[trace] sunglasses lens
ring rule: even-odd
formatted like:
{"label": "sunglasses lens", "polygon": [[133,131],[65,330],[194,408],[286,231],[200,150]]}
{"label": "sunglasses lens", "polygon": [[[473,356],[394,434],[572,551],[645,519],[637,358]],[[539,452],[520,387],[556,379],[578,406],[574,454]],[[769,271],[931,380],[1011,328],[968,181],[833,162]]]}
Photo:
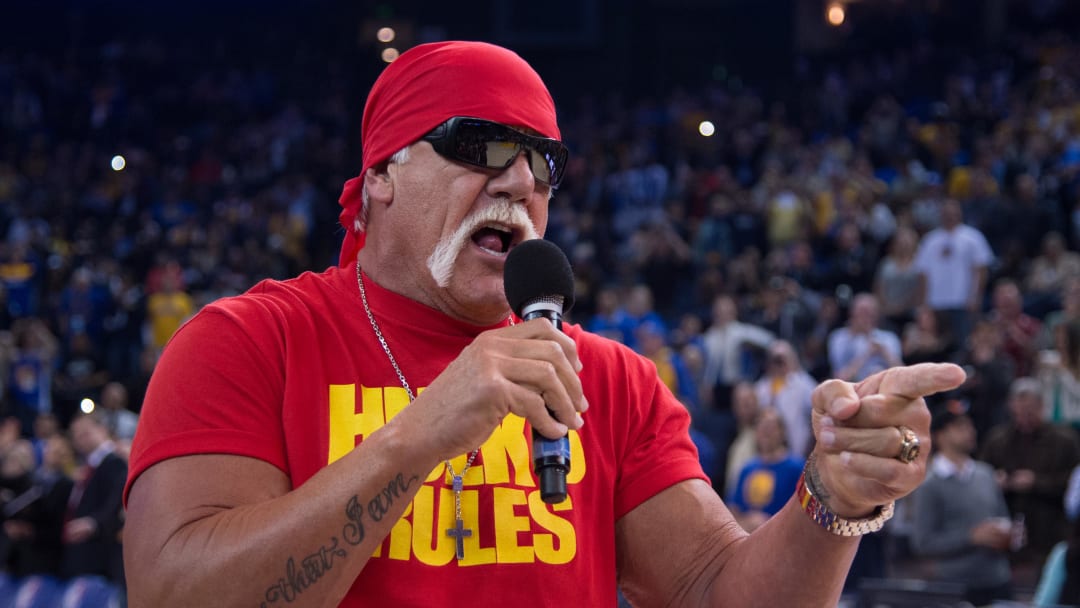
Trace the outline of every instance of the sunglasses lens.
{"label": "sunglasses lens", "polygon": [[527,150],[531,169],[537,180],[556,187],[561,179],[567,156],[566,148],[558,141],[527,135],[493,122],[470,119],[459,122],[453,132],[448,151],[453,158],[466,163],[494,169],[508,168],[523,148]]}
{"label": "sunglasses lens", "polygon": [[488,141],[483,143],[483,148],[485,152],[485,162],[480,163],[492,168],[502,168],[508,166],[514,159],[517,155],[520,149],[519,145],[509,141]]}

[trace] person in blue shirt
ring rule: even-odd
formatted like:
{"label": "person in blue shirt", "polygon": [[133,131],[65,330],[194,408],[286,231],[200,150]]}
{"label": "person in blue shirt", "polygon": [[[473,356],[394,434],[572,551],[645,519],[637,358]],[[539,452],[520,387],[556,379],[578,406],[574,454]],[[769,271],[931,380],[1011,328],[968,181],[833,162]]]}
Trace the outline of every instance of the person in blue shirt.
{"label": "person in blue shirt", "polygon": [[749,531],[758,527],[781,509],[795,490],[805,463],[804,459],[795,455],[790,451],[783,419],[775,409],[767,408],[761,411],[755,426],[755,442],[758,454],[741,469],[734,491],[728,503],[740,524]]}

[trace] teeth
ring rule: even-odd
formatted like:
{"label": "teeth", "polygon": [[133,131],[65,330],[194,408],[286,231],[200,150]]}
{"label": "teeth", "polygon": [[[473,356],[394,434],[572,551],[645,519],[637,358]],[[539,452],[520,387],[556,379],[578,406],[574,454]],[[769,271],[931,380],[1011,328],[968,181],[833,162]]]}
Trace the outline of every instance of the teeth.
{"label": "teeth", "polygon": [[488,228],[504,232],[514,233],[514,228],[503,224],[493,223],[483,224],[483,228]]}

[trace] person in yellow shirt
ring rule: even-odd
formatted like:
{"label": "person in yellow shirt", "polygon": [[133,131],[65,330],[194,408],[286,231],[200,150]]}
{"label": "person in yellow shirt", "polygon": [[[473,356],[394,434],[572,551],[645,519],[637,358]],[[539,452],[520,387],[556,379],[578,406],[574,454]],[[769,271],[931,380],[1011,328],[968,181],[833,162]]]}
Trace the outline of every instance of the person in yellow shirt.
{"label": "person in yellow shirt", "polygon": [[177,278],[171,275],[165,275],[162,280],[162,289],[150,295],[147,301],[148,322],[151,335],[151,342],[154,347],[159,349],[164,347],[173,334],[187,318],[191,316],[195,311],[194,301],[190,295],[179,289]]}

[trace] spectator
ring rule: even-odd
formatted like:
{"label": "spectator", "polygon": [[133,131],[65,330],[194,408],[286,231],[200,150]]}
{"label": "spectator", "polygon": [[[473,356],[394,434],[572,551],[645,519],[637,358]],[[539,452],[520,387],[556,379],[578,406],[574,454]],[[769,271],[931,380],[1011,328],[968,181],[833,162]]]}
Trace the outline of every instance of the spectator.
{"label": "spectator", "polygon": [[630,288],[623,305],[618,308],[615,314],[616,324],[622,334],[622,342],[633,349],[637,348],[635,332],[639,326],[647,322],[651,322],[666,331],[666,325],[661,317],[654,309],[651,289],[647,286],[642,284],[636,284]]}
{"label": "spectator", "polygon": [[853,300],[847,325],[831,332],[828,341],[828,355],[833,375],[844,380],[859,381],[881,370],[902,364],[900,341],[894,333],[878,328],[879,311],[877,299],[870,293],[859,293]]}
{"label": "spectator", "polygon": [[941,226],[924,235],[915,258],[915,265],[925,278],[925,303],[943,315],[958,341],[966,340],[975,318],[981,307],[989,266],[993,260],[993,254],[984,236],[977,229],[962,223],[961,204],[951,199],[945,202],[941,211]]}
{"label": "spectator", "polygon": [[856,222],[849,221],[841,224],[837,229],[833,244],[833,250],[827,261],[828,271],[827,286],[833,288],[844,285],[856,293],[872,290],[877,259],[875,252],[864,244],[862,235]]}
{"label": "spectator", "polygon": [[933,559],[933,575],[941,580],[963,583],[966,588],[965,599],[978,607],[994,601],[1011,599],[1011,573],[1007,553],[1010,547],[1012,527],[1004,497],[995,477],[994,471],[987,463],[974,461],[971,456],[976,444],[975,426],[967,415],[944,408],[932,418],[932,436],[935,453],[930,462],[928,477],[913,495],[914,509],[914,524],[911,537],[912,549],[918,555]]}
{"label": "spectator", "polygon": [[944,361],[951,360],[954,350],[952,341],[947,329],[943,327],[938,313],[927,306],[921,305],[916,310],[914,320],[906,325],[903,330],[902,341],[902,354],[904,361],[910,364],[925,362]]}
{"label": "spectator", "polygon": [[121,548],[119,537],[123,523],[121,500],[127,473],[127,463],[114,453],[114,446],[104,425],[92,415],[81,415],[72,421],[70,429],[73,444],[85,463],[78,472],[68,505],[68,516],[63,531],[64,553],[62,571],[65,576],[94,575],[102,576],[117,585],[123,585],[124,581]]}
{"label": "spectator", "polygon": [[1060,309],[1049,313],[1044,320],[1041,333],[1036,343],[1038,349],[1051,349],[1056,347],[1056,330],[1059,325],[1074,320],[1080,320],[1080,278],[1066,279],[1059,297],[1061,304]]}
{"label": "spectator", "polygon": [[95,400],[99,400],[101,388],[110,379],[103,359],[95,349],[90,336],[80,333],[71,337],[71,348],[58,371],[55,381],[56,413],[62,424],[68,423],[80,407],[83,399],[87,398]]}
{"label": "spectator", "polygon": [[721,488],[724,496],[733,496],[742,468],[756,455],[755,432],[756,423],[761,411],[760,405],[752,385],[747,382],[740,382],[733,387],[732,396],[732,406],[737,432],[735,438],[731,441],[727,450],[725,473],[723,480],[719,483],[714,483],[714,486]]}
{"label": "spectator", "polygon": [[820,299],[812,290],[804,289],[794,281],[780,276],[773,276],[759,294],[760,302],[755,313],[750,319],[752,323],[767,330],[777,337],[793,343],[802,343],[813,327],[815,308]]}
{"label": "spectator", "polygon": [[620,322],[619,296],[615,287],[605,286],[598,290],[595,303],[595,311],[586,324],[588,330],[613,340],[621,342],[625,340]]}
{"label": "spectator", "polygon": [[0,283],[4,286],[7,296],[8,314],[14,318],[33,317],[39,313],[39,303],[43,272],[37,255],[26,241],[15,241],[8,244],[6,254],[0,258]]}
{"label": "spectator", "polygon": [[[70,493],[73,485],[66,472],[73,459],[70,443],[59,435],[47,440],[42,464],[30,473],[25,473],[22,493],[6,504],[4,510],[3,532],[11,542],[10,553],[7,559],[7,571],[17,577],[39,574],[59,576],[63,549],[61,534]],[[25,461],[25,453],[19,458]],[[25,468],[26,461],[19,465]]]}
{"label": "spectator", "polygon": [[965,382],[956,392],[957,396],[968,402],[968,415],[972,418],[977,434],[977,445],[982,447],[992,428],[1007,421],[1007,397],[1010,385],[1016,376],[1011,359],[1005,355],[1001,348],[1001,337],[990,321],[980,320],[976,324],[969,338],[967,348],[958,356],[958,363],[964,366],[967,376]]}
{"label": "spectator", "polygon": [[1080,467],[1076,467],[1072,472],[1065,498],[1065,510],[1071,525],[1067,540],[1057,543],[1052,550],[1043,567],[1035,594],[1032,601],[1033,605],[1040,608],[1053,608],[1057,606],[1069,606],[1080,605],[1080,526],[1075,525],[1080,508]]}
{"label": "spectator", "polygon": [[808,455],[812,447],[811,409],[812,411],[811,395],[817,383],[801,366],[797,354],[790,343],[782,340],[775,340],[768,348],[765,373],[754,385],[757,401],[765,407],[775,409],[783,418],[791,453],[802,458]]}
{"label": "spectator", "polygon": [[1011,358],[1017,375],[1022,376],[1030,372],[1036,350],[1036,340],[1042,329],[1042,323],[1023,312],[1023,299],[1017,284],[1013,280],[1002,279],[993,288],[993,307],[987,318],[994,323],[1002,338],[1002,347],[1007,355]]}
{"label": "spectator", "polygon": [[[74,271],[70,283],[61,293],[58,315],[59,319],[60,334],[71,339],[81,334],[86,334],[93,341],[101,340],[104,330],[104,320],[109,313],[107,292],[93,281],[93,273],[89,268],[81,267]],[[70,342],[64,345],[70,347]]]}
{"label": "spectator", "polygon": [[924,300],[925,276],[915,267],[915,253],[919,238],[913,229],[907,228],[900,228],[893,237],[888,253],[877,267],[874,283],[874,293],[882,307],[882,316],[885,328],[898,333],[914,318],[915,309]]}
{"label": "spectator", "polygon": [[1058,326],[1056,333],[1057,349],[1040,352],[1038,356],[1038,376],[1043,388],[1043,401],[1046,407],[1044,414],[1047,422],[1068,424],[1076,428],[1080,427],[1080,321],[1073,321]]}
{"label": "spectator", "polygon": [[119,441],[130,442],[134,437],[138,420],[138,415],[128,409],[128,391],[124,385],[114,380],[104,385],[101,392],[100,406],[101,410],[99,414],[101,420],[109,432],[110,437],[114,440]]}
{"label": "spectator", "polygon": [[787,502],[794,490],[804,464],[804,458],[793,455],[788,447],[783,419],[774,409],[763,409],[757,419],[754,428],[756,455],[747,462],[741,470],[732,495],[728,503],[741,526],[749,532],[761,525]]}
{"label": "spectator", "polygon": [[1041,317],[1052,311],[1060,309],[1062,303],[1059,299],[1068,282],[1080,280],[1080,254],[1066,250],[1064,238],[1059,232],[1049,232],[1043,237],[1041,254],[1034,260],[1024,282],[1026,301],[1025,309],[1030,311],[1036,316]]}
{"label": "spectator", "polygon": [[38,415],[52,411],[53,371],[57,363],[58,347],[57,339],[42,320],[37,318],[25,318],[18,321],[13,328],[15,349],[8,372],[13,415],[18,419],[21,425],[22,434],[29,435],[32,431],[33,422]]}
{"label": "spectator", "polygon": [[1014,582],[1018,584],[1034,584],[1034,568],[1043,563],[1053,545],[1063,539],[1066,528],[1063,499],[1070,473],[1080,461],[1080,443],[1073,429],[1049,424],[1044,421],[1041,384],[1033,378],[1022,377],[1013,381],[1009,394],[1010,421],[993,429],[983,446],[980,459],[994,467],[999,485],[1003,488],[1010,513],[1023,516],[1028,530],[1028,543],[1015,557]]}
{"label": "spectator", "polygon": [[773,336],[767,330],[738,321],[737,305],[733,297],[728,295],[720,295],[713,302],[712,315],[713,323],[704,333],[703,340],[705,359],[705,367],[702,386],[703,398],[719,409],[726,410],[730,407],[732,387],[741,380],[751,380],[744,372],[744,347],[753,346],[764,349],[772,342]]}
{"label": "spectator", "polygon": [[151,331],[151,344],[157,348],[162,348],[184,320],[190,316],[195,310],[194,301],[189,294],[181,290],[179,286],[179,280],[176,274],[166,272],[161,274],[161,290],[151,294],[147,299],[147,318]]}

